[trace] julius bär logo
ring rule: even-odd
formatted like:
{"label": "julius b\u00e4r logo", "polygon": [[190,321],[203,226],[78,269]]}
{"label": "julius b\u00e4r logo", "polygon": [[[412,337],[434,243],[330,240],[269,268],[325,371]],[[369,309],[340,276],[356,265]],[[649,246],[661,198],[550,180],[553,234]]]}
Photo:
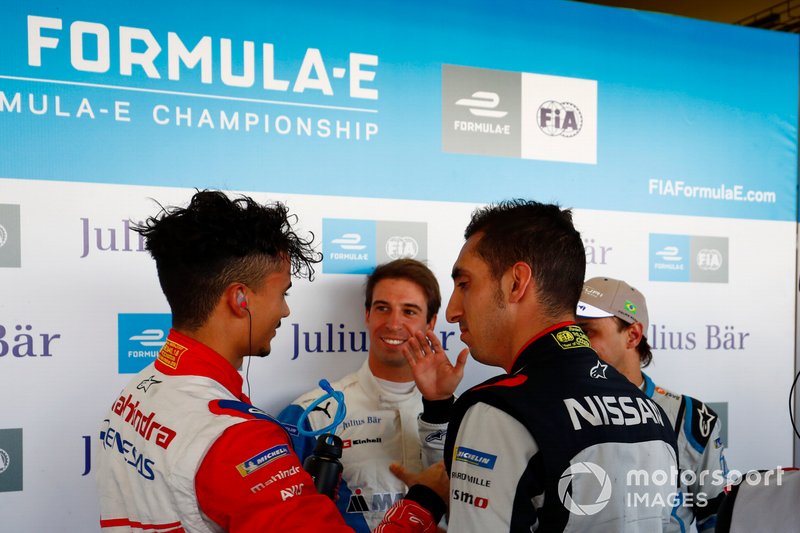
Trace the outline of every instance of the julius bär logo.
{"label": "julius b\u00e4r logo", "polygon": [[21,264],[21,248],[20,205],[0,204],[0,267],[20,268]]}

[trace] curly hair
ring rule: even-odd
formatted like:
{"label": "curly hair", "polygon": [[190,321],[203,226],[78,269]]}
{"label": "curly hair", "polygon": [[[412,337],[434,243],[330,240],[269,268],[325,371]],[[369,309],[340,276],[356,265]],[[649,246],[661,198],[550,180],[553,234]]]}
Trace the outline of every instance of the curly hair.
{"label": "curly hair", "polygon": [[478,233],[483,234],[476,246],[476,252],[488,264],[493,277],[498,280],[518,260],[530,265],[538,292],[538,297],[546,312],[554,317],[567,312],[574,314],[582,290],[586,264],[585,250],[579,233],[573,225],[571,209],[562,209],[557,205],[540,203],[532,200],[512,199],[475,210],[465,232],[465,240]]}
{"label": "curly hair", "polygon": [[238,281],[258,290],[265,275],[280,268],[283,261],[289,260],[292,276],[314,279],[314,264],[321,261],[320,255],[312,249],[313,234],[307,239],[298,236],[292,228],[288,208],[279,202],[269,205],[262,205],[246,196],[230,200],[222,191],[203,190],[195,193],[187,207],[163,207],[159,213],[132,228],[146,238],[146,248],[155,259],[160,283],[172,311],[174,327],[193,330],[204,324],[226,287]]}

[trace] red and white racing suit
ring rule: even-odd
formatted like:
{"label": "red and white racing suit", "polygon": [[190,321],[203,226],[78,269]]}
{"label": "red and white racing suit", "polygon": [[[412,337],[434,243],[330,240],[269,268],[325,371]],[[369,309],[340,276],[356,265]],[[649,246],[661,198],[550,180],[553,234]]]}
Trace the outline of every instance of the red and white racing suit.
{"label": "red and white racing suit", "polygon": [[[311,478],[304,470],[292,449],[289,436],[273,419],[253,406],[242,392],[242,378],[229,362],[208,347],[172,329],[156,361],[133,378],[114,403],[102,425],[98,458],[97,483],[100,501],[100,528],[109,533],[135,532],[156,533],[198,532],[315,531],[338,532],[349,531],[333,503],[327,497],[317,493]],[[383,530],[389,532],[412,531],[435,531],[435,519],[424,509],[410,500],[405,500],[405,507],[395,511]]]}

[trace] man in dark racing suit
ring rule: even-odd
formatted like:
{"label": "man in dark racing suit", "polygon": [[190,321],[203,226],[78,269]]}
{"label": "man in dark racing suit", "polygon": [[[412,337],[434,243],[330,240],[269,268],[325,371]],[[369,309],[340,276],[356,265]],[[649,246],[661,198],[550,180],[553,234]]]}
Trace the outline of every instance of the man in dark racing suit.
{"label": "man in dark racing suit", "polygon": [[[676,468],[675,436],[663,411],[614,369],[600,361],[574,319],[585,271],[585,254],[580,236],[573,226],[570,211],[551,205],[517,199],[475,211],[465,233],[466,241],[453,268],[454,290],[447,308],[447,320],[459,324],[462,339],[478,362],[503,368],[507,373],[472,388],[456,401],[448,430],[444,456],[450,480],[449,529],[457,532],[512,531],[660,531],[668,521],[674,486],[660,477]],[[418,334],[415,342],[409,342],[405,354],[415,373],[440,371],[425,362],[432,357],[441,358],[441,346],[435,336]]]}

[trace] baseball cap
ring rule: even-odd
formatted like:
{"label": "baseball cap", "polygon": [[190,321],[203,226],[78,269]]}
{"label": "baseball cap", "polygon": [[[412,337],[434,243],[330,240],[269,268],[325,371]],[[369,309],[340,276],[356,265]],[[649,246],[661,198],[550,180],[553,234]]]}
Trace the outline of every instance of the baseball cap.
{"label": "baseball cap", "polygon": [[642,324],[645,337],[647,335],[648,321],[648,314],[644,295],[639,291],[621,280],[603,277],[596,277],[585,281],[575,315],[584,318],[599,318],[615,316],[627,323],[632,324],[638,322]]}

